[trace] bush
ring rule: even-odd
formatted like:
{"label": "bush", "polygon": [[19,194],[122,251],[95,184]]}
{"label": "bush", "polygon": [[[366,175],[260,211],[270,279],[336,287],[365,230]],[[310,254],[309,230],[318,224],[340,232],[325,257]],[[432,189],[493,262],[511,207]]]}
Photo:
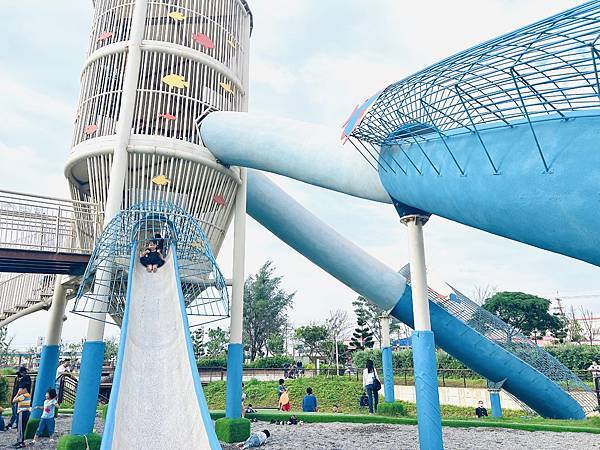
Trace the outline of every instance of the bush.
{"label": "bush", "polygon": [[294,362],[293,358],[285,355],[281,355],[277,356],[267,357],[258,358],[254,361],[245,365],[245,367],[252,368],[277,368],[282,369],[285,363],[291,364]]}
{"label": "bush", "polygon": [[400,401],[394,402],[383,402],[378,405],[377,414],[390,417],[394,417],[405,416],[406,414],[404,403]]}
{"label": "bush", "polygon": [[227,366],[227,359],[224,355],[220,357],[204,357],[198,358],[197,363],[198,368],[214,368],[218,367],[218,368]]}
{"label": "bush", "polygon": [[101,406],[101,416],[104,421],[106,421],[108,410],[108,404]]}
{"label": "bush", "polygon": [[60,438],[57,446],[57,450],[100,450],[101,444],[101,436],[95,433],[91,433],[85,436],[77,435],[65,435]]}
{"label": "bush", "polygon": [[221,418],[216,420],[215,425],[215,430],[219,440],[227,443],[242,442],[246,440],[250,435],[250,420],[243,418],[237,419]]}
{"label": "bush", "polygon": [[[25,431],[25,439],[31,439],[34,437],[35,433],[37,430],[40,420],[41,419],[30,418],[27,423]],[[48,437],[48,436],[47,432],[46,434],[41,437]]]}
{"label": "bush", "polygon": [[0,380],[0,404],[4,404],[8,402],[9,402],[8,396],[9,392],[9,382],[7,378],[1,375]]}
{"label": "bush", "polygon": [[549,346],[544,349],[550,353],[571,370],[586,370],[592,363],[594,361],[600,362],[600,346],[592,346],[584,344],[579,345],[565,344],[566,345]]}

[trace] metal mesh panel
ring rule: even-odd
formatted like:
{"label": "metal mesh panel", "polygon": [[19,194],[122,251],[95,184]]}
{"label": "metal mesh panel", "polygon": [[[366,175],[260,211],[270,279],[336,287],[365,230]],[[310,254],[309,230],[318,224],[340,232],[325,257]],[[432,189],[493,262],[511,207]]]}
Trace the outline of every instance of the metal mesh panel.
{"label": "metal mesh panel", "polygon": [[[595,0],[461,52],[385,88],[370,107],[359,109],[352,117],[364,114],[353,129],[344,131],[355,138],[352,142],[375,167],[379,162],[379,145],[399,144],[405,153],[405,165],[412,164],[411,151],[414,155],[425,153],[420,143],[431,140],[440,140],[454,158],[448,137],[466,133],[474,133],[478,135],[482,151],[486,153],[494,172],[498,172],[497,163],[493,161],[480,132],[495,127],[511,127],[518,124],[529,124],[531,133],[535,139],[534,121],[547,120],[565,120],[577,114],[600,115],[600,83],[597,69],[600,59],[596,44],[600,30],[600,1]],[[540,143],[537,143],[542,161],[548,170]],[[379,168],[386,171],[393,169],[385,164]]]}
{"label": "metal mesh panel", "polygon": [[[147,202],[123,211],[111,221],[102,234],[91,257],[78,293],[73,312],[96,319],[95,313],[108,312],[116,324],[120,324],[123,318],[129,267],[131,258],[135,258],[137,265],[143,251],[152,244],[157,244],[162,247],[162,252],[168,252],[173,243],[176,248],[181,284],[188,315],[199,317],[194,323],[203,323],[228,317],[228,294],[225,281],[216,262],[208,240],[200,224],[180,207],[164,202]],[[137,254],[131,255],[135,246]]]}
{"label": "metal mesh panel", "polygon": [[[514,327],[504,322],[497,316],[484,309],[459,291],[449,285],[454,293],[446,297],[428,287],[428,296],[429,300],[439,305],[455,317],[545,375],[569,393],[575,400],[579,402],[586,413],[593,411],[597,405],[594,394],[590,388],[565,366],[554,357],[533,342]],[[410,269],[407,264],[400,272],[410,285]]]}

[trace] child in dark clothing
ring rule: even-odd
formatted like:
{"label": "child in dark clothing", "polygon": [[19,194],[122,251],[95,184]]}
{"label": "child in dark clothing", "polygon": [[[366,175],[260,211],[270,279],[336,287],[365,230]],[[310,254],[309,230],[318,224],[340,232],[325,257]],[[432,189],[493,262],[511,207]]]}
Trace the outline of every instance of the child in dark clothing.
{"label": "child in dark clothing", "polygon": [[155,240],[151,240],[148,244],[148,248],[141,253],[140,262],[146,267],[148,272],[156,272],[158,268],[164,265],[165,259],[162,253],[158,248],[158,244]]}

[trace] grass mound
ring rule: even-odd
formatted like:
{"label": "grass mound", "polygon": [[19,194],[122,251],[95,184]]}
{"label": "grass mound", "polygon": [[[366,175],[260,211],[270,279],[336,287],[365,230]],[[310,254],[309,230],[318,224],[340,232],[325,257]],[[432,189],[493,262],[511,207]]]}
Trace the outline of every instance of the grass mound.
{"label": "grass mound", "polygon": [[85,436],[77,435],[66,435],[62,436],[58,442],[57,450],[100,450],[101,444],[101,436],[95,433],[91,433]]}
{"label": "grass mound", "polygon": [[227,443],[244,442],[250,435],[251,428],[250,424],[250,420],[244,418],[236,419],[232,419],[223,417],[216,420],[215,425],[215,431],[219,440]]}
{"label": "grass mound", "polygon": [[400,401],[394,402],[387,402],[379,403],[377,413],[379,415],[391,417],[400,417],[406,415],[406,411],[404,403]]}

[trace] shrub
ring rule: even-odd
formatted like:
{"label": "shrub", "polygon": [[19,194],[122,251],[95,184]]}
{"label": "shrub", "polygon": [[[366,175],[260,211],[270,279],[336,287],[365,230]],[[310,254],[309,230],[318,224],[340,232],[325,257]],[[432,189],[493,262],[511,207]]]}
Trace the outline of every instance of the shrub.
{"label": "shrub", "polygon": [[403,402],[398,401],[394,402],[383,402],[378,405],[377,414],[390,417],[394,417],[405,416],[406,414],[405,408]]}
{"label": "shrub", "polygon": [[104,421],[106,421],[108,410],[108,404],[101,406],[101,416]]}
{"label": "shrub", "polygon": [[586,370],[592,363],[594,361],[600,362],[600,346],[593,346],[582,344],[580,345],[566,344],[564,345],[551,346],[544,348],[550,353],[571,370]]}
{"label": "shrub", "polygon": [[277,356],[267,357],[258,358],[254,361],[245,365],[245,367],[252,368],[277,368],[282,369],[285,363],[291,364],[295,361],[290,356],[282,355]]}
{"label": "shrub", "polygon": [[220,357],[204,357],[198,358],[197,362],[197,366],[205,368],[209,367],[213,368],[218,367],[227,367],[227,359],[224,355]]}
{"label": "shrub", "polygon": [[[27,423],[25,431],[25,439],[31,439],[34,437],[35,433],[37,430],[40,420],[35,418],[30,418]],[[41,437],[48,437],[47,433]]]}
{"label": "shrub", "polygon": [[242,442],[246,440],[250,435],[250,420],[243,418],[237,419],[221,418],[216,420],[215,425],[215,430],[219,440],[227,443]]}
{"label": "shrub", "polygon": [[95,433],[91,433],[85,436],[77,435],[65,435],[60,438],[57,446],[57,450],[100,450],[101,444],[101,436]]}
{"label": "shrub", "polygon": [[0,380],[0,402],[1,404],[5,404],[10,399],[6,398],[8,397],[9,389],[9,382],[7,378],[1,375]]}

